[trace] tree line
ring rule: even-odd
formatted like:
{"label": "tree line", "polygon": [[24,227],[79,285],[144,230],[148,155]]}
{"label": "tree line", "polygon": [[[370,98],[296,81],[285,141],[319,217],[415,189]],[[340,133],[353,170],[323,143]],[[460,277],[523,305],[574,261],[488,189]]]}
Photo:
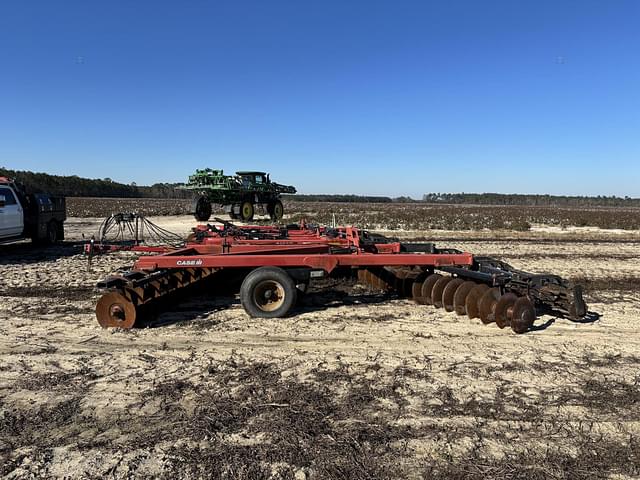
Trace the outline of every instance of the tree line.
{"label": "tree line", "polygon": [[[191,198],[194,193],[189,190],[178,189],[181,183],[159,183],[149,186],[139,186],[135,184],[125,184],[116,182],[109,178],[101,179],[92,179],[75,176],[67,176],[53,175],[37,172],[11,170],[0,166],[0,176],[7,176],[23,184],[27,190],[33,193],[49,193],[55,195],[71,197],[103,197],[126,198]],[[377,203],[390,203],[394,200],[390,197],[374,196],[344,195],[321,194],[317,195],[301,195],[284,195],[287,199],[296,201],[309,202],[354,202]]]}
{"label": "tree line", "polygon": [[636,198],[612,196],[571,196],[536,194],[510,194],[488,193],[428,193],[423,196],[422,202],[429,203],[456,204],[495,205],[553,206],[580,207],[606,206],[617,207],[623,206],[634,207],[640,206],[640,198]]}
{"label": "tree line", "polygon": [[91,179],[74,176],[63,176],[27,171],[18,171],[0,167],[0,176],[5,176],[13,179],[24,185],[27,190],[32,193],[49,193],[55,195],[70,197],[105,197],[128,198],[191,198],[192,192],[175,188],[181,184],[159,183],[149,186],[139,186],[135,184],[126,184],[115,182],[109,178],[101,179]]}
{"label": "tree line", "polygon": [[358,195],[336,194],[292,194],[284,196],[284,197],[289,200],[304,202],[341,202],[354,203],[358,202],[365,203],[390,203],[394,201],[393,198],[381,196],[366,196]]}
{"label": "tree line", "polygon": [[[422,200],[415,200],[407,196],[398,197],[353,195],[349,194],[306,194],[284,195],[286,199],[300,202],[401,203],[464,204],[491,205],[561,206],[574,207],[609,206],[615,207],[626,206],[640,207],[640,198],[609,196],[567,196],[532,194],[466,193],[424,193]],[[62,176],[36,172],[12,170],[0,166],[0,175],[12,178],[23,184],[32,193],[44,192],[62,196],[75,197],[155,198],[178,198],[187,199],[192,197],[193,191],[179,189],[180,183],[157,183],[150,186],[139,186],[134,183],[126,184],[115,182],[109,178],[99,179],[91,179],[75,176]]]}

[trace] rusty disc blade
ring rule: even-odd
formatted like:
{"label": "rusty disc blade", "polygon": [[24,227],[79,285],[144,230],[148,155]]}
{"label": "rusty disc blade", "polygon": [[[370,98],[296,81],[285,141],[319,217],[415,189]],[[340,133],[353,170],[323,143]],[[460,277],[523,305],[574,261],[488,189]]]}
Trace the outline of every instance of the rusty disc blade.
{"label": "rusty disc blade", "polygon": [[387,270],[383,268],[381,269],[376,269],[373,273],[374,284],[376,288],[380,290],[387,291],[392,288],[393,283],[389,283],[394,281],[395,277],[392,273]]}
{"label": "rusty disc blade", "polygon": [[473,288],[478,285],[473,281],[466,281],[461,285],[459,286],[454,295],[453,302],[453,306],[455,311],[458,315],[462,315],[466,314],[466,309],[465,305],[466,299],[469,294]]}
{"label": "rusty disc blade", "polygon": [[495,320],[494,315],[495,308],[500,297],[500,292],[499,288],[494,287],[486,291],[483,295],[478,304],[479,308],[479,315],[482,322],[486,324],[491,323]]}
{"label": "rusty disc blade", "polygon": [[446,285],[443,291],[442,296],[442,301],[444,308],[447,312],[452,312],[454,309],[453,302],[455,294],[457,290],[464,282],[464,280],[459,278],[455,278]]}
{"label": "rusty disc blade", "polygon": [[372,271],[373,286],[377,289],[387,291],[385,290],[389,290],[389,284],[388,282],[392,274],[387,270],[383,268],[377,268]]}
{"label": "rusty disc blade", "polygon": [[373,279],[371,270],[365,269],[363,273],[363,283],[371,287],[373,287]]}
{"label": "rusty disc blade", "polygon": [[413,285],[416,280],[419,276],[416,272],[409,271],[402,284],[403,297],[408,298],[412,298],[413,294]]}
{"label": "rusty disc blade", "polygon": [[368,282],[371,287],[372,288],[376,289],[380,289],[381,288],[379,279],[378,272],[373,270],[367,269],[368,274],[367,275],[369,282]]}
{"label": "rusty disc blade", "polygon": [[513,307],[516,302],[518,298],[514,293],[509,292],[501,296],[496,305],[495,310],[495,321],[498,327],[501,329],[511,324],[511,318],[513,311]]}
{"label": "rusty disc blade", "polygon": [[424,299],[424,303],[428,305],[433,305],[432,296],[432,291],[435,284],[443,275],[433,273],[435,274],[429,275],[423,284],[422,291],[422,298]]}
{"label": "rusty disc blade", "polygon": [[418,304],[423,304],[424,300],[422,296],[421,297],[422,287],[424,282],[422,281],[414,281],[412,287],[412,299]]}
{"label": "rusty disc blade", "polygon": [[136,317],[136,309],[132,302],[119,292],[106,292],[98,301],[96,307],[96,317],[99,323],[103,328],[116,327],[127,329],[132,328],[135,323]]}
{"label": "rusty disc blade", "polygon": [[365,270],[363,269],[358,269],[357,274],[358,283],[364,284],[365,283]]}
{"label": "rusty disc blade", "polygon": [[405,279],[406,272],[402,270],[394,269],[389,270],[392,277],[392,281],[391,286],[401,297],[402,293],[402,288],[404,277]]}
{"label": "rusty disc blade", "polygon": [[412,285],[411,296],[414,302],[420,304],[424,304],[424,300],[422,296],[422,288],[425,281],[429,274],[426,272],[420,272],[416,277]]}
{"label": "rusty disc blade", "polygon": [[442,295],[445,288],[452,280],[453,282],[453,277],[449,276],[444,276],[439,279],[434,285],[432,292],[432,299],[433,305],[439,308],[443,306],[443,299]]}
{"label": "rusty disc blade", "polygon": [[479,302],[483,295],[489,288],[489,286],[485,284],[479,284],[472,288],[467,296],[465,302],[465,308],[468,318],[471,319],[478,318],[479,314]]}
{"label": "rusty disc blade", "polygon": [[513,313],[511,321],[511,327],[514,332],[520,334],[526,332],[534,323],[536,314],[534,304],[526,297],[520,297],[515,303],[513,307]]}

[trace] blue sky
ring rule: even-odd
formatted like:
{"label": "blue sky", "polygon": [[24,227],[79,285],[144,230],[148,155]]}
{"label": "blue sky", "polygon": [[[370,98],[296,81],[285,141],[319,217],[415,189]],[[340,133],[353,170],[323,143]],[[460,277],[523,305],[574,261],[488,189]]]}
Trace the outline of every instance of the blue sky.
{"label": "blue sky", "polygon": [[294,184],[304,193],[347,193],[420,196],[426,192],[486,192],[640,196],[640,2],[633,0],[603,1],[300,1],[51,1],[7,0],[0,3],[0,166],[143,183],[183,181],[197,167],[270,170],[273,180]]}

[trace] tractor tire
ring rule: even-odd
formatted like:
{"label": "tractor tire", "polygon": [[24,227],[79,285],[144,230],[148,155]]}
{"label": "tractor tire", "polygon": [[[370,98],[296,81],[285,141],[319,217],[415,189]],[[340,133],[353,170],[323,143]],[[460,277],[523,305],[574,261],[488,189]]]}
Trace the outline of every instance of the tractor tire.
{"label": "tractor tire", "polygon": [[269,204],[267,209],[270,217],[272,221],[276,222],[280,221],[283,217],[284,209],[283,211],[283,206],[282,201],[278,200]]}
{"label": "tractor tire", "polygon": [[297,302],[297,291],[294,280],[283,269],[276,267],[260,267],[249,273],[243,282],[240,291],[240,301],[247,314],[254,318],[278,318],[286,316]]}
{"label": "tractor tire", "polygon": [[240,216],[242,220],[242,221],[247,222],[251,221],[253,219],[254,215],[254,206],[252,202],[248,201],[244,201],[241,206],[240,212]]}
{"label": "tractor tire", "polygon": [[212,208],[211,203],[206,196],[201,196],[193,200],[193,210],[195,219],[199,221],[208,221],[211,216],[212,212]]}

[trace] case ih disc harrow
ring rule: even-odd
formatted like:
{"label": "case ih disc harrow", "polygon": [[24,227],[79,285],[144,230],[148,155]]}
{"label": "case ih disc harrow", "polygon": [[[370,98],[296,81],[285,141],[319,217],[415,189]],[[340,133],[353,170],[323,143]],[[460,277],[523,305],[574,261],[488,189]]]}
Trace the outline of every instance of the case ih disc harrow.
{"label": "case ih disc harrow", "polygon": [[210,225],[196,227],[183,248],[168,248],[160,254],[139,257],[132,270],[110,277],[99,283],[97,287],[107,290],[97,303],[96,315],[101,327],[133,328],[141,310],[161,298],[179,291],[219,272],[230,271],[241,273],[244,277],[240,290],[241,305],[251,317],[270,318],[287,316],[295,306],[298,294],[306,291],[311,279],[340,271],[356,272],[359,281],[376,289],[396,292],[399,296],[411,297],[416,303],[430,305],[473,318],[478,318],[486,324],[495,322],[501,329],[510,326],[515,333],[524,333],[533,325],[537,311],[552,310],[571,318],[582,318],[587,311],[580,286],[571,284],[558,276],[534,274],[517,270],[501,261],[452,249],[438,249],[432,243],[404,244],[349,227],[333,229],[307,226],[303,223],[284,228],[268,226],[236,226],[223,220],[221,228]]}

